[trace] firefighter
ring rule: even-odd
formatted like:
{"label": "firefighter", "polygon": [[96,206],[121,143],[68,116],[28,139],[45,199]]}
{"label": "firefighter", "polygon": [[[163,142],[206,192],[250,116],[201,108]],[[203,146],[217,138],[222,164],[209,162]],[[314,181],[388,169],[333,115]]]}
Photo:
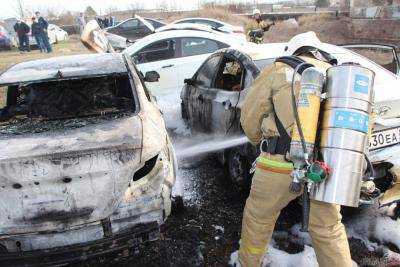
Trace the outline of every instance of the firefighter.
{"label": "firefighter", "polygon": [[256,43],[262,43],[263,41],[263,37],[264,33],[268,31],[272,25],[276,25],[275,24],[274,22],[270,23],[269,24],[262,20],[261,15],[261,13],[259,9],[254,9],[253,12],[253,20],[247,25],[246,30],[247,33],[250,38],[250,41]]}
{"label": "firefighter", "polygon": [[[290,175],[294,165],[287,160],[291,130],[296,125],[290,102],[291,96],[291,86],[293,74],[293,66],[278,61],[262,71],[247,95],[241,111],[241,123],[246,135],[253,144],[260,144],[262,140],[261,153],[255,169],[251,187],[251,191],[245,206],[242,224],[241,242],[239,252],[239,262],[242,267],[255,267],[260,266],[271,238],[276,221],[282,209],[291,201],[298,197],[302,193],[293,193],[288,189],[293,179]],[[317,257],[318,262],[321,267],[343,267],[352,266],[352,262],[347,238],[344,226],[341,221],[340,206],[311,200],[309,230]],[[334,61],[326,52],[316,49],[322,45],[313,31],[294,37],[286,48],[287,55],[295,55],[325,72]],[[297,81],[295,87],[299,87]]]}

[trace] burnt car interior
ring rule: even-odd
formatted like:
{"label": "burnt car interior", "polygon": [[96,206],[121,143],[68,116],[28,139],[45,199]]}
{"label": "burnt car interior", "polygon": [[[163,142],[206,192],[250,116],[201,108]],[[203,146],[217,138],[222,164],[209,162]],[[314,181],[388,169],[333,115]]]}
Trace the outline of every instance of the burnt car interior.
{"label": "burnt car interior", "polygon": [[237,60],[225,57],[224,58],[220,66],[219,70],[215,79],[215,86],[213,87],[220,89],[228,91],[241,91],[243,88],[243,84],[244,70],[241,64]]}
{"label": "burnt car interior", "polygon": [[96,77],[77,79],[37,82],[25,84],[11,85],[7,87],[0,87],[1,92],[0,107],[0,134],[18,134],[30,132],[30,129],[35,132],[44,132],[50,130],[54,130],[59,124],[60,130],[67,128],[79,128],[91,124],[97,123],[104,119],[112,119],[134,113],[136,108],[132,87],[129,78],[125,73],[112,76]]}

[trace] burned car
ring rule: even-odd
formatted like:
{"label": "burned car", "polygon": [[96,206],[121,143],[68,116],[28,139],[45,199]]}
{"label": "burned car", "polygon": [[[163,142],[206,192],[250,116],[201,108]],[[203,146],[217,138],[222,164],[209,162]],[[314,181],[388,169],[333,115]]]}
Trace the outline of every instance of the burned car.
{"label": "burned car", "polygon": [[[288,43],[260,45],[256,50],[239,48],[235,49],[230,48],[220,50],[211,55],[197,71],[193,77],[186,79],[181,95],[182,103],[182,117],[193,132],[201,132],[234,137],[244,134],[240,124],[240,111],[241,105],[251,85],[262,69],[274,63],[276,58],[284,56],[287,48],[294,44]],[[400,175],[400,104],[400,78],[397,74],[398,68],[392,68],[394,73],[363,56],[345,48],[329,44],[321,43],[320,49],[329,53],[336,58],[339,64],[351,61],[366,67],[374,71],[376,75],[375,82],[375,123],[370,144],[370,159],[373,164],[375,173],[374,180],[376,186],[375,190],[363,198],[364,204],[371,204],[381,192],[385,193],[380,200],[381,205],[389,205],[400,201],[400,184],[397,180],[396,176]],[[249,171],[253,161],[258,156],[257,148],[248,144],[227,149],[219,155],[222,162],[232,181],[241,187],[249,185],[251,178]],[[399,66],[397,60],[394,65]],[[284,106],[276,109],[288,108]]]}
{"label": "burned car", "polygon": [[101,254],[118,253],[122,250],[124,255],[129,255],[133,247],[144,241],[157,239],[160,226],[171,212],[171,189],[174,183],[176,168],[174,152],[160,112],[148,93],[135,67],[121,54],[91,54],[85,55],[59,57],[16,64],[0,76],[1,96],[0,141],[0,266],[39,265],[46,264],[62,265],[90,259]]}

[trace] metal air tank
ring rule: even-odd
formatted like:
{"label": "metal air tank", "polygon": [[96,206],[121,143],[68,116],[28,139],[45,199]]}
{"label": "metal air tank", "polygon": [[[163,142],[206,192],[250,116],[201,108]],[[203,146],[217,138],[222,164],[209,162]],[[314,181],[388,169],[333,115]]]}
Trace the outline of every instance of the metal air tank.
{"label": "metal air tank", "polygon": [[320,136],[320,150],[323,157],[323,161],[331,168],[331,172],[327,178],[322,183],[313,185],[310,191],[310,198],[315,200],[347,206],[357,207],[359,203],[359,199],[362,179],[366,166],[365,153],[367,153],[370,124],[370,115],[372,111],[374,74],[371,70],[354,64],[345,64],[338,66],[334,66],[327,71],[327,83],[326,87],[327,95],[327,99],[323,107],[323,118]]}

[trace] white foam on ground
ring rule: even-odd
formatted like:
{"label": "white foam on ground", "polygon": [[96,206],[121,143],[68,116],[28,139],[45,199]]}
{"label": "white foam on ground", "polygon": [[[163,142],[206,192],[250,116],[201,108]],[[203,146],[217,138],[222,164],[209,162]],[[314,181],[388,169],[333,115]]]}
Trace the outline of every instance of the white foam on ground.
{"label": "white foam on ground", "polygon": [[[315,253],[313,248],[309,246],[305,246],[304,251],[296,254],[290,254],[284,251],[274,248],[270,245],[269,251],[265,257],[262,266],[279,267],[317,267],[318,265]],[[232,266],[239,266],[238,255],[238,251],[236,251],[231,254],[229,264]]]}
{"label": "white foam on ground", "polygon": [[364,210],[360,215],[355,217],[346,224],[346,228],[348,237],[352,237],[357,238],[363,240],[370,250],[374,250],[379,246],[375,242],[371,242],[370,239],[378,240],[381,244],[390,243],[396,245],[400,250],[400,219],[394,220],[387,216],[388,208],[379,208],[375,206]]}
{"label": "white foam on ground", "polygon": [[[400,254],[389,250],[384,244],[390,243],[396,246],[400,250],[400,219],[394,220],[389,217],[390,212],[390,208],[379,208],[375,206],[364,210],[345,224],[348,237],[358,239],[363,241],[369,251],[375,251],[384,249],[385,253],[385,257],[383,260],[392,266],[400,266]],[[295,254],[291,254],[273,247],[274,240],[272,240],[267,253],[265,257],[263,266],[280,267],[307,267],[318,266],[315,252],[311,245],[311,238],[309,234],[300,231],[300,225],[296,224],[289,231],[293,242],[305,245],[302,252]],[[231,254],[229,265],[238,264],[238,250]],[[358,265],[353,260],[353,267]],[[380,244],[370,240],[377,240]],[[279,235],[279,232],[274,233]]]}
{"label": "white foam on ground", "polygon": [[216,231],[221,231],[219,232],[224,233],[224,227],[222,226],[216,225],[212,225]]}

